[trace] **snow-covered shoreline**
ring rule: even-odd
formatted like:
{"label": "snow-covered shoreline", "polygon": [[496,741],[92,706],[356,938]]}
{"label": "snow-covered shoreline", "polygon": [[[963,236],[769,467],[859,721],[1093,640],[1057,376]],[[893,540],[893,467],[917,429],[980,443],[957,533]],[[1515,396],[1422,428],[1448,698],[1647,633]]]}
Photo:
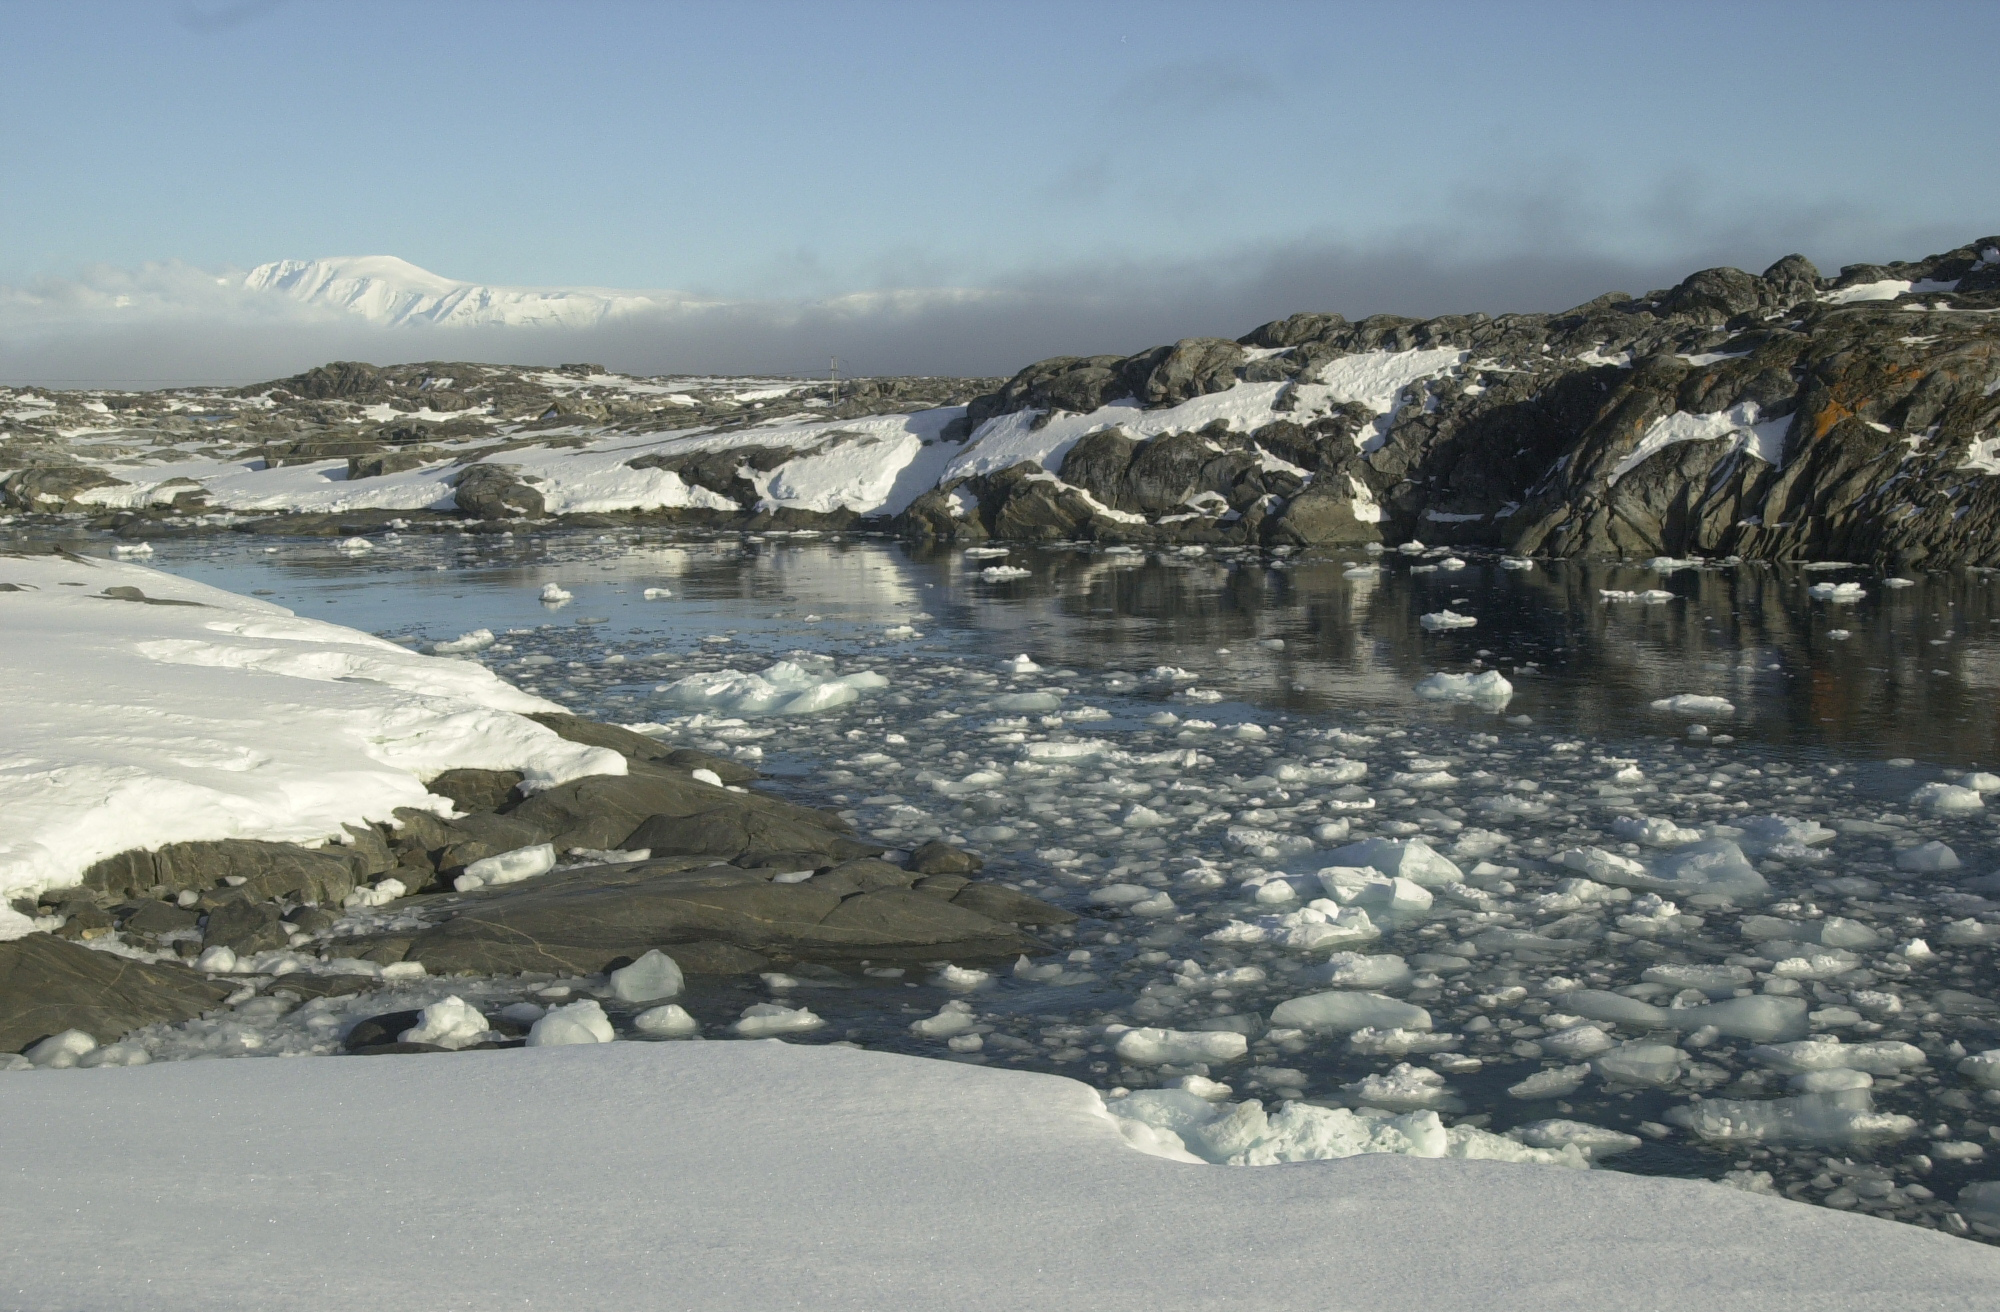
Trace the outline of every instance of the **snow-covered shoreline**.
{"label": "snow-covered shoreline", "polygon": [[[617,753],[564,740],[525,715],[563,708],[514,688],[476,663],[423,656],[353,629],[295,616],[282,608],[131,564],[66,555],[0,556],[0,720],[9,726],[0,769],[0,902],[75,884],[93,863],[122,852],[178,842],[240,838],[311,844],[344,840],[343,825],[386,821],[402,806],[448,815],[451,803],[426,791],[425,781],[450,768],[521,770],[529,791],[590,774],[624,774],[627,762]],[[0,904],[0,939],[27,932],[28,920]]]}
{"label": "snow-covered shoreline", "polygon": [[1492,1163],[1371,1156],[1262,1169],[1213,1168],[1167,1161],[1125,1147],[1093,1090],[1065,1078],[773,1041],[583,1046],[330,1062],[198,1062],[12,1079],[0,1148],[13,1172],[0,1212],[17,1256],[0,1285],[10,1306],[400,1309],[667,1306],[712,1310],[796,1307],[1007,1309],[1075,1305],[1101,1309],[1366,1307],[1394,1312],[1476,1307],[1494,1312],[1636,1312],[1640,1309],[1983,1309],[2000,1274],[2000,1252],[1917,1229],[1687,1181]]}

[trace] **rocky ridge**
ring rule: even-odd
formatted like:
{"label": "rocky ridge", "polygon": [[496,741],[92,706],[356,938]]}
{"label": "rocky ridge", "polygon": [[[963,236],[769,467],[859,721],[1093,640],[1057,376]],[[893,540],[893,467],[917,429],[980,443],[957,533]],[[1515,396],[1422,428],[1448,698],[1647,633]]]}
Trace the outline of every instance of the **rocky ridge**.
{"label": "rocky ridge", "polygon": [[[94,523],[134,537],[220,526],[294,532],[370,532],[387,514],[216,516],[201,480],[150,489],[146,505],[92,512],[88,503],[148,450],[262,459],[267,466],[345,460],[348,481],[448,463],[450,496],[426,512],[440,521],[532,522],[552,516],[546,480],[508,463],[510,451],[600,443],[606,434],[656,435],[659,444],[623,457],[622,469],[672,474],[679,504],[635,504],[570,519],[638,518],[720,528],[859,526],[937,541],[1072,539],[1339,549],[1412,540],[1529,554],[1873,560],[1898,569],[2000,563],[2000,236],[1917,261],[1848,266],[1829,279],[1796,254],[1759,273],[1713,268],[1637,298],[1614,292],[1562,313],[1435,317],[1291,315],[1233,340],[1194,338],[1127,356],[1058,357],[1002,380],[872,379],[833,385],[783,380],[636,380],[580,364],[544,371],[441,363],[388,369],[343,362],[255,388],[140,394],[17,391],[0,400],[0,492],[19,512],[95,515]],[[844,451],[866,460],[935,461],[928,488],[912,498],[786,495],[786,472]],[[952,408],[948,421],[892,452],[840,421]],[[773,422],[827,421],[778,440]]]}
{"label": "rocky ridge", "polygon": [[[640,734],[567,715],[535,716],[564,737],[624,753],[629,774],[587,777],[523,798],[518,773],[463,769],[446,772],[429,785],[463,812],[455,819],[404,809],[391,824],[349,827],[349,843],[318,848],[242,840],[184,843],[124,853],[94,865],[76,888],[53,890],[21,909],[48,931],[0,943],[0,1055],[74,1028],[108,1045],[139,1025],[189,1019],[217,1006],[244,986],[280,986],[301,996],[368,990],[389,979],[431,974],[599,976],[661,949],[691,975],[736,975],[781,968],[858,969],[862,964],[997,959],[1045,950],[1023,927],[1071,922],[1074,915],[1005,886],[976,880],[978,856],[935,842],[891,861],[837,817],[750,789],[758,775],[737,762],[664,746]],[[354,912],[393,904],[394,915],[369,918]]]}

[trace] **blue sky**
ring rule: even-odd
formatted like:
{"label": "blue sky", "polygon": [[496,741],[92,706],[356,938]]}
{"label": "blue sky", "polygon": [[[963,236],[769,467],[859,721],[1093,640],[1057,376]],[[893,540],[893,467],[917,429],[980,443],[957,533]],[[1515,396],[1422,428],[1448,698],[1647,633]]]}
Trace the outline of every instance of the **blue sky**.
{"label": "blue sky", "polygon": [[1023,3],[270,3],[191,0],[175,4],[0,4],[0,47],[14,53],[0,91],[0,286],[20,287],[164,261],[234,269],[281,257],[391,253],[450,276],[489,282],[667,288],[773,303],[885,288],[1095,289],[1100,300],[1150,306],[1123,334],[1234,331],[1285,311],[1549,308],[1720,261],[1757,268],[1795,249],[1826,265],[1918,255],[2000,229],[1991,4]]}

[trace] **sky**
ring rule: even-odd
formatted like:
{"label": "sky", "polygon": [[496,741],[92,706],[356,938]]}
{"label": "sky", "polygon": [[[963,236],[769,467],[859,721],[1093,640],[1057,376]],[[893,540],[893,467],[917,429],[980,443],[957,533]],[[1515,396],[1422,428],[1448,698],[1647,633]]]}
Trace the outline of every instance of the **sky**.
{"label": "sky", "polygon": [[[225,0],[47,4],[0,0],[0,47],[16,54],[0,84],[0,378],[63,382],[249,380],[345,353],[372,359],[604,357],[626,369],[806,372],[838,354],[852,373],[1007,373],[1048,354],[1126,352],[1186,335],[1234,335],[1293,311],[1434,313],[1564,308],[1608,290],[1642,292],[1718,262],[1758,269],[1795,250],[1822,265],[1916,257],[2000,231],[1990,3],[1309,3],[667,3]],[[491,284],[669,289],[711,302],[703,313],[564,334],[378,328],[213,291],[269,259],[391,254],[448,277]]]}

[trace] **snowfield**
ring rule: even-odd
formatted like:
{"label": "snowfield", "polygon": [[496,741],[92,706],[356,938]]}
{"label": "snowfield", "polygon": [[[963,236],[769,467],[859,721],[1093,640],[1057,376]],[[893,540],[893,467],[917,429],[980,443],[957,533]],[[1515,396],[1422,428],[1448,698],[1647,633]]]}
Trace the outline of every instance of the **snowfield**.
{"label": "snowfield", "polygon": [[1177,1163],[1128,1148],[1093,1089],[1063,1078],[858,1051],[769,1041],[594,1044],[367,1060],[197,1062],[8,1077],[0,1217],[15,1256],[0,1284],[8,1307],[422,1310],[495,1308],[900,1309],[1378,1309],[1382,1312],[1650,1312],[1656,1309],[1983,1309],[2000,1279],[2000,1252],[1918,1229],[1688,1181],[1488,1162],[1381,1155],[1255,1169]]}
{"label": "snowfield", "polygon": [[[92,863],[130,849],[228,837],[311,843],[343,839],[343,824],[388,820],[399,806],[450,813],[450,802],[427,792],[424,781],[449,768],[522,769],[532,790],[590,774],[625,774],[625,759],[612,751],[570,743],[523,715],[563,708],[517,690],[477,663],[419,655],[356,630],[295,616],[282,608],[131,564],[65,556],[0,556],[0,722],[8,726],[0,766],[0,900],[73,885]],[[0,903],[0,937],[17,937],[31,922]]]}

